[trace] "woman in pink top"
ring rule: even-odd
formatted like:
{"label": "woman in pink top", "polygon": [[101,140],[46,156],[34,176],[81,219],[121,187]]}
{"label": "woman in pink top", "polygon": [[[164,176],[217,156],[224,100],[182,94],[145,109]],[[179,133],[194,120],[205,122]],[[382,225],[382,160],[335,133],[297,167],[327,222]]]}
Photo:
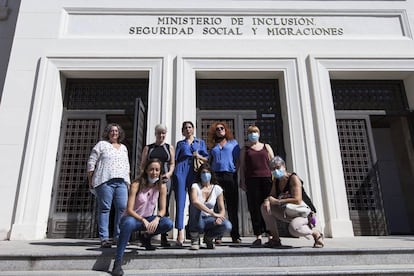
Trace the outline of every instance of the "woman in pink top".
{"label": "woman in pink top", "polygon": [[[172,221],[167,217],[163,217],[166,213],[166,206],[167,188],[165,183],[159,180],[162,173],[162,162],[157,159],[149,159],[146,163],[140,177],[132,182],[129,193],[127,207],[125,216],[121,220],[120,229],[120,233],[112,275],[123,275],[123,271],[121,266],[124,253],[132,232],[137,231],[146,231],[142,236],[141,241],[146,250],[156,250],[151,244],[151,237],[155,235],[165,233],[171,230],[173,226]],[[157,203],[159,203],[156,216],[155,213]]]}

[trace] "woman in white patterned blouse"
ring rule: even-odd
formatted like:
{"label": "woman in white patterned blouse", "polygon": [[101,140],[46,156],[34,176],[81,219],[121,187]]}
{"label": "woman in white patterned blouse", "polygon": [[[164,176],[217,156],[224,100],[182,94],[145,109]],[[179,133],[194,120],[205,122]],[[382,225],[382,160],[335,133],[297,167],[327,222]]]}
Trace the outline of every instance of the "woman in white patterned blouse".
{"label": "woman in white patterned blouse", "polygon": [[121,144],[124,138],[124,130],[117,124],[109,124],[105,129],[102,136],[103,140],[97,143],[92,150],[88,161],[87,168],[89,184],[90,188],[95,189],[97,195],[98,209],[98,230],[101,243],[101,247],[109,248],[112,244],[109,238],[109,217],[112,203],[114,204],[115,210],[113,240],[116,241],[119,236],[119,223],[122,215],[126,208],[128,193],[128,186],[130,183],[130,167],[128,155],[128,151],[125,145]]}

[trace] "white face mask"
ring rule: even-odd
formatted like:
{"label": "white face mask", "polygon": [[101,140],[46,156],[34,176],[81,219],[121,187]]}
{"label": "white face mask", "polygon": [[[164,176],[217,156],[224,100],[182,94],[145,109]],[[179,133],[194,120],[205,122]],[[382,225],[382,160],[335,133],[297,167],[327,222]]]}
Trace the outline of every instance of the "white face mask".
{"label": "white face mask", "polygon": [[149,176],[148,175],[147,180],[148,182],[152,184],[156,183],[159,179],[158,177],[154,178],[152,178]]}
{"label": "white face mask", "polygon": [[276,169],[272,171],[273,176],[277,179],[278,179],[282,178],[285,174],[285,169],[283,168],[279,168],[281,169]]}
{"label": "white face mask", "polygon": [[256,142],[258,141],[260,136],[259,133],[255,132],[251,132],[253,133],[249,133],[248,136],[248,140],[251,142]]}

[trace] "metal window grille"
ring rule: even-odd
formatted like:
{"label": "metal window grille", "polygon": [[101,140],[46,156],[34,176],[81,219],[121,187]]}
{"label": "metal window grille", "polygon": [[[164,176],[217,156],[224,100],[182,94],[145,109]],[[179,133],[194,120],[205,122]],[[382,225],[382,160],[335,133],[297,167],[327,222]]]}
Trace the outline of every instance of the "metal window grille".
{"label": "metal window grille", "polygon": [[400,112],[408,109],[408,106],[403,82],[398,80],[332,80],[331,82],[332,92],[335,110],[383,110]]}
{"label": "metal window grille", "polygon": [[352,221],[355,235],[385,235],[387,230],[382,200],[376,168],[372,163],[369,141],[367,134],[366,120],[362,119],[336,119],[341,153],[342,161],[345,178],[345,182],[350,215]]}
{"label": "metal window grille", "polygon": [[66,132],[61,165],[61,171],[57,188],[58,194],[55,209],[56,212],[70,213],[71,212],[89,212],[92,204],[93,206],[93,197],[91,197],[86,180],[86,165],[91,149],[97,141],[100,131],[100,120],[77,120],[69,119],[67,123]]}
{"label": "metal window grille", "polygon": [[256,110],[257,118],[254,123],[261,129],[261,141],[270,144],[276,153],[284,157],[283,126],[281,114],[279,89],[277,80],[272,79],[198,79],[196,83],[197,87],[197,107],[201,110]]}

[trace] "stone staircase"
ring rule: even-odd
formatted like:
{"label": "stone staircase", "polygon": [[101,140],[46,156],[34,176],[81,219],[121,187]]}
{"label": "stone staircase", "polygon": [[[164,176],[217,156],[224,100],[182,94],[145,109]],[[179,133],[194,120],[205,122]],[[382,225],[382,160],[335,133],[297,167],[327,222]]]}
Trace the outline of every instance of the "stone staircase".
{"label": "stone staircase", "polygon": [[[154,251],[146,251],[138,245],[131,245],[127,248],[123,267],[126,275],[414,275],[414,237],[403,237],[398,239],[373,237],[367,238],[357,238],[343,239],[325,239],[326,247],[321,249],[312,248],[312,242],[304,239],[285,238],[281,240],[286,246],[277,249],[261,248],[250,248],[253,239],[244,238],[242,244],[236,245],[225,243],[214,250],[202,249],[195,251],[188,250],[189,243],[183,248],[167,248]],[[68,240],[62,239],[27,242],[19,241],[0,241],[0,275],[108,275],[112,267],[115,248],[107,249],[100,249],[97,240]]]}

